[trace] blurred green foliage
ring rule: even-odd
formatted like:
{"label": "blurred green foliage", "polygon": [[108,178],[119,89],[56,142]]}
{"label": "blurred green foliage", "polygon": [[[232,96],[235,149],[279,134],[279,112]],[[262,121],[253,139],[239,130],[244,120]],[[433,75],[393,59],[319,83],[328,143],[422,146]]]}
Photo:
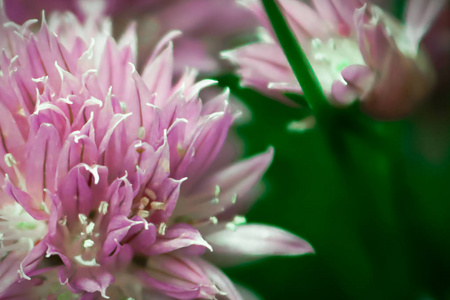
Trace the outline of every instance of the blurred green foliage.
{"label": "blurred green foliage", "polygon": [[450,163],[449,154],[437,163],[433,163],[417,150],[415,135],[418,130],[415,119],[394,123],[378,123],[387,148],[373,143],[361,136],[346,133],[344,127],[331,128],[332,136],[337,142],[329,143],[321,130],[315,129],[302,133],[289,132],[286,128],[289,121],[297,120],[302,110],[286,106],[239,86],[238,78],[228,75],[218,78],[220,85],[230,87],[233,94],[242,100],[250,108],[252,115],[251,122],[238,126],[237,132],[245,142],[245,156],[264,151],[270,145],[275,146],[275,158],[265,177],[266,191],[248,215],[248,221],[273,224],[286,229],[308,240],[316,250],[316,255],[289,258],[273,258],[239,267],[225,269],[231,278],[259,293],[264,299],[450,299],[450,188]]}

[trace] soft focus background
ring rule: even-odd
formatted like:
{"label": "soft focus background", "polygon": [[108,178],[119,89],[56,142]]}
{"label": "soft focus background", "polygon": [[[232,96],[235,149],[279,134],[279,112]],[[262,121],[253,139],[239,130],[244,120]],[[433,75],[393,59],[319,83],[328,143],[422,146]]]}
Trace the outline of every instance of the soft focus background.
{"label": "soft focus background", "polygon": [[[297,257],[274,258],[224,270],[234,281],[251,289],[265,299],[402,299],[431,300],[450,299],[450,110],[448,82],[448,52],[444,51],[436,62],[447,75],[434,95],[410,117],[402,121],[386,123],[376,122],[362,116],[366,125],[375,128],[381,139],[363,135],[352,135],[339,125],[331,129],[332,139],[328,140],[320,130],[315,129],[301,133],[288,131],[287,124],[302,117],[303,112],[267,98],[251,90],[240,87],[239,80],[230,70],[215,76],[221,87],[229,86],[232,94],[248,107],[242,119],[247,120],[234,127],[244,144],[244,156],[250,156],[266,150],[270,145],[275,147],[275,158],[264,179],[265,191],[247,217],[248,221],[272,224],[286,229],[308,240],[316,250],[316,254]],[[397,16],[402,16],[406,1],[376,1]],[[445,25],[449,23],[448,15],[439,21]],[[430,50],[442,53],[439,44]],[[354,114],[360,114],[356,108]]]}
{"label": "soft focus background", "polygon": [[321,132],[313,130],[302,134],[287,132],[287,121],[296,119],[298,111],[249,91],[238,88],[236,78],[227,75],[220,82],[230,85],[235,92],[252,110],[252,120],[236,129],[245,142],[245,154],[249,155],[264,150],[269,145],[275,146],[275,158],[265,177],[266,191],[250,212],[247,219],[253,222],[265,222],[278,225],[307,239],[315,247],[316,255],[291,258],[272,258],[264,261],[226,270],[232,279],[255,290],[265,299],[450,299],[450,161],[448,148],[449,130],[449,108],[435,110],[432,102],[414,116],[402,122],[379,124],[392,150],[360,138],[345,138],[347,149],[325,143]]}
{"label": "soft focus background", "polygon": [[[315,247],[316,255],[291,258],[275,258],[225,270],[234,280],[257,291],[263,299],[414,299],[420,300],[450,299],[450,99],[447,67],[443,82],[431,98],[409,118],[398,122],[380,123],[366,119],[367,125],[376,128],[382,138],[380,142],[368,136],[354,137],[338,126],[332,129],[335,141],[327,142],[321,131],[315,130],[299,133],[290,132],[286,129],[289,122],[301,118],[301,111],[288,107],[249,90],[240,88],[238,79],[230,74],[219,78],[221,85],[231,87],[232,92],[248,106],[252,114],[251,121],[237,127],[237,132],[245,142],[245,154],[250,155],[264,150],[269,145],[275,146],[275,158],[265,178],[266,191],[248,215],[249,221],[276,224],[307,239]],[[378,1],[396,16],[402,16],[406,1]],[[430,46],[429,50],[444,53],[438,64],[448,66],[449,51],[437,46]],[[439,22],[448,27],[450,20],[445,12]],[[439,39],[445,44],[446,34]]]}

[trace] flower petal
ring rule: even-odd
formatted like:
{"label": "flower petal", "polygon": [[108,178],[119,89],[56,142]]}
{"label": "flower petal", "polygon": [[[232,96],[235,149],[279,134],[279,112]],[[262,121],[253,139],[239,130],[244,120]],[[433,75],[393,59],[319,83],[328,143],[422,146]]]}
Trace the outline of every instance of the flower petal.
{"label": "flower petal", "polygon": [[151,288],[174,298],[183,300],[186,299],[214,299],[214,295],[216,295],[218,291],[201,268],[193,260],[183,257],[168,255],[161,255],[149,260],[145,271],[138,271],[137,274],[143,282]]}
{"label": "flower petal", "polygon": [[286,231],[271,226],[250,224],[238,226],[235,230],[225,227],[224,229],[204,235],[205,239],[210,243],[214,251],[210,256],[219,263],[230,265],[273,255],[286,255],[291,256],[300,255],[308,253],[313,253],[314,251],[310,244],[304,240]]}
{"label": "flower petal", "polygon": [[36,201],[27,193],[23,191],[17,187],[13,185],[8,176],[6,176],[5,181],[5,185],[3,189],[7,194],[24,208],[28,214],[29,214],[34,218],[38,220],[46,220],[49,218],[49,214],[45,210],[40,201]]}
{"label": "flower petal", "polygon": [[251,299],[241,297],[241,296],[233,284],[227,276],[220,270],[213,265],[202,259],[198,258],[196,262],[205,273],[208,277],[217,287],[220,290],[221,294],[225,294],[226,299],[233,300],[249,300]]}
{"label": "flower petal", "polygon": [[[235,204],[237,200],[246,195],[249,190],[258,182],[272,160],[273,154],[273,149],[269,148],[267,152],[229,167],[209,176],[201,181],[194,187],[189,190],[191,190],[179,204],[176,209],[174,215],[179,216],[185,216],[195,219],[204,219],[224,212]],[[242,208],[245,209],[245,202]]]}
{"label": "flower petal", "polygon": [[406,20],[406,34],[410,40],[414,45],[419,45],[421,40],[431,27],[439,14],[442,10],[446,2],[445,0],[435,0],[431,1],[425,0],[410,0],[407,5]]}
{"label": "flower petal", "polygon": [[45,201],[48,203],[45,190],[47,189],[53,193],[56,189],[56,174],[57,160],[52,158],[58,157],[61,148],[60,135],[54,126],[44,122],[39,128],[36,134],[32,139],[28,141],[27,158],[26,172],[27,190],[32,197],[37,201]]}
{"label": "flower petal", "polygon": [[164,235],[159,235],[156,240],[149,248],[143,251],[148,255],[157,255],[174,251],[179,249],[186,248],[190,249],[189,253],[198,255],[203,254],[207,247],[211,252],[213,250],[208,243],[204,240],[198,230],[191,226],[187,224],[179,223],[181,224],[175,224],[167,228]]}

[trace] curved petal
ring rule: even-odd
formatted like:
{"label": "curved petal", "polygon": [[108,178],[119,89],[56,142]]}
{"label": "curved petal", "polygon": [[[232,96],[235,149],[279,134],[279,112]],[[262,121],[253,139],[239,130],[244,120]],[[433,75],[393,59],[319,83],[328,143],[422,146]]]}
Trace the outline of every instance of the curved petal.
{"label": "curved petal", "polygon": [[216,262],[229,265],[252,260],[259,258],[276,255],[291,256],[300,255],[308,253],[315,253],[310,244],[304,240],[288,232],[278,228],[266,225],[260,225],[250,224],[248,225],[243,225],[233,228],[226,227],[221,230],[204,235],[205,239],[210,243],[214,251],[211,256]]}
{"label": "curved petal", "polygon": [[174,251],[179,249],[186,248],[191,248],[190,253],[199,255],[204,253],[205,249],[207,248],[212,251],[211,247],[202,237],[198,230],[191,226],[187,224],[179,223],[181,224],[175,224],[167,228],[164,235],[159,235],[156,240],[149,248],[144,250],[147,255],[157,255]]}
{"label": "curved petal", "polygon": [[192,191],[189,196],[180,201],[174,214],[177,216],[186,216],[195,219],[204,219],[225,212],[231,207],[242,197],[248,193],[260,179],[268,167],[272,160],[273,154],[273,149],[269,148],[267,152],[238,163],[222,170],[204,179],[191,189]]}
{"label": "curved petal", "polygon": [[421,40],[428,31],[432,25],[443,8],[446,2],[445,0],[409,0],[408,3],[406,17],[406,33],[411,42],[415,45],[419,44]]}
{"label": "curved petal", "polygon": [[249,298],[245,298],[241,297],[240,293],[236,289],[236,288],[227,276],[220,270],[211,264],[199,258],[196,261],[196,262],[209,278],[217,287],[220,291],[220,295],[226,296],[226,299],[231,300],[250,300]]}
{"label": "curved petal", "polygon": [[145,271],[140,269],[137,273],[138,277],[149,287],[157,291],[177,299],[214,299],[214,295],[218,293],[217,289],[202,269],[195,261],[187,258],[170,255],[161,255],[148,260]]}

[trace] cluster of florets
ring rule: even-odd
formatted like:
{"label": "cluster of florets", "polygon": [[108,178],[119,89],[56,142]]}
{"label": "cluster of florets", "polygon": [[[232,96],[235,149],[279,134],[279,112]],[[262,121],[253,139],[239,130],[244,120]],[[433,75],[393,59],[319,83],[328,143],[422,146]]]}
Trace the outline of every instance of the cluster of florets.
{"label": "cluster of florets", "polygon": [[200,91],[216,82],[209,80],[195,81],[196,71],[187,69],[176,82],[173,77],[173,49],[171,41],[180,32],[171,32],[159,42],[141,73],[136,72],[136,37],[132,24],[117,43],[111,36],[110,20],[86,19],[81,23],[70,13],[44,18],[39,29],[32,31],[37,25],[34,20],[18,25],[9,21],[1,11],[0,48],[0,153],[1,189],[0,198],[1,259],[0,264],[0,297],[27,299],[67,295],[84,299],[133,297],[147,299],[163,295],[179,299],[214,299],[220,296],[240,300],[240,295],[224,274],[202,256],[206,251],[213,258],[221,255],[232,262],[274,254],[294,255],[313,251],[308,243],[282,230],[263,225],[246,225],[243,216],[250,203],[249,191],[258,181],[272,160],[272,150],[242,162],[228,166],[220,162],[220,152],[236,115],[230,107],[227,90],[203,103],[199,96]]}
{"label": "cluster of florets", "polygon": [[[280,7],[295,36],[303,48],[330,103],[340,106],[360,100],[364,111],[375,118],[384,119],[398,119],[410,114],[426,97],[432,89],[435,79],[433,67],[426,53],[421,45],[422,39],[445,4],[443,0],[429,1],[409,1],[405,25],[369,1],[353,0],[313,0],[312,5],[296,0],[279,0]],[[259,19],[263,29],[260,35],[260,42],[244,46],[238,49],[224,52],[223,56],[239,66],[239,71],[244,85],[253,87],[272,97],[292,104],[286,93],[303,93],[277,39],[270,23],[259,0],[242,0],[241,3],[249,8]]]}

